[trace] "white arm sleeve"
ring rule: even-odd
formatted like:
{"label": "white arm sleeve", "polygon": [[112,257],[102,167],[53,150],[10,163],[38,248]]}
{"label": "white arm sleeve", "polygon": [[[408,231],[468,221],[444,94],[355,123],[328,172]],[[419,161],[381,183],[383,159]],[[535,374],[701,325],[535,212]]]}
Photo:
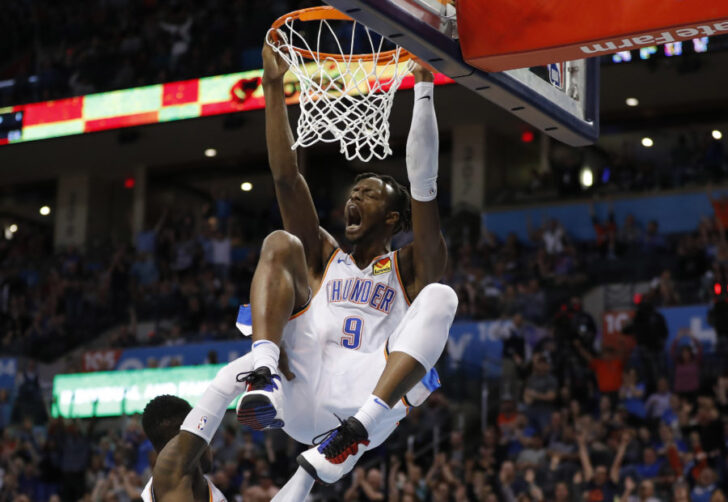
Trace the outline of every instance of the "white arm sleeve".
{"label": "white arm sleeve", "polygon": [[199,436],[209,443],[217,430],[230,403],[246,390],[246,382],[237,380],[238,374],[253,370],[251,353],[237,359],[221,369],[205,391],[199,401],[186,417],[180,429]]}
{"label": "white arm sleeve", "polygon": [[420,82],[414,86],[414,96],[415,100],[411,125],[408,138],[406,152],[406,162],[411,194],[414,200],[425,202],[434,200],[437,195],[437,183],[439,143],[438,129],[434,106],[434,84],[429,82]]}

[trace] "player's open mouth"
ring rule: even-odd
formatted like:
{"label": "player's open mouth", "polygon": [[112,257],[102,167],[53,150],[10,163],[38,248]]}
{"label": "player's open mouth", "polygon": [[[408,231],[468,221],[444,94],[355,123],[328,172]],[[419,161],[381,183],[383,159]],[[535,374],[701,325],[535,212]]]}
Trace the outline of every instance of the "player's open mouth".
{"label": "player's open mouth", "polygon": [[358,230],[361,225],[361,214],[357,206],[351,204],[346,207],[346,231],[354,231]]}

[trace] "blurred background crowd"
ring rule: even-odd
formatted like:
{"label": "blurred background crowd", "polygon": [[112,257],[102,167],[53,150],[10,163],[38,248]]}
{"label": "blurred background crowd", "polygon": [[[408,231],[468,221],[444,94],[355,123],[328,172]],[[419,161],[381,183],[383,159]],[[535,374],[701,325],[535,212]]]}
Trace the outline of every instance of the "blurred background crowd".
{"label": "blurred background crowd", "polygon": [[[410,414],[386,444],[366,454],[352,475],[331,487],[316,487],[311,501],[471,502],[719,502],[728,494],[728,201],[723,185],[728,169],[722,131],[728,99],[624,111],[619,87],[635,80],[618,73],[628,66],[604,57],[604,75],[621,85],[603,86],[605,135],[595,147],[571,149],[489,114],[483,191],[486,201],[476,208],[459,205],[452,195],[458,124],[451,110],[466,114],[467,101],[444,85],[441,130],[440,208],[450,256],[443,282],[455,288],[460,301],[456,324],[467,325],[467,336],[454,337],[438,365],[443,387]],[[201,159],[170,160],[174,152],[163,152],[147,164],[99,174],[106,159],[93,157],[107,147],[122,156],[152,141],[165,126],[177,143],[181,129],[160,125],[88,135],[103,146],[44,164],[35,177],[4,179],[11,173],[0,164],[0,380],[0,502],[137,502],[156,458],[136,415],[74,420],[53,417],[52,374],[117,369],[113,360],[88,368],[83,355],[95,349],[118,352],[242,340],[235,324],[239,306],[249,301],[249,287],[263,237],[282,225],[269,184],[263,143],[254,146],[249,130],[262,127],[262,111],[199,120],[200,128],[233,137],[244,149],[233,153],[195,144]],[[3,0],[0,10],[0,115],[14,105],[260,68],[261,42],[273,19],[293,9],[313,5],[315,1],[212,0]],[[231,502],[267,502],[294,472],[296,454],[303,448],[280,433],[262,434],[240,428],[230,415],[212,443],[215,461],[210,477]],[[346,163],[324,147],[301,155],[322,225],[343,244],[341,189],[365,166]],[[88,160],[86,184],[112,201],[105,205],[88,197],[87,222],[101,221],[81,245],[59,245],[59,235],[74,223],[62,188],[67,165]],[[631,71],[688,79],[719,68],[726,38],[710,37],[711,54],[703,58],[686,43],[684,56],[646,58],[634,50]],[[708,309],[707,319],[670,325],[663,312],[698,306]],[[404,182],[404,135],[400,123],[393,160],[383,168]],[[494,349],[479,360],[464,357],[462,344],[474,338]],[[600,313],[620,309],[625,321],[609,329]],[[0,147],[40,150],[66,139]],[[181,361],[148,358],[145,367],[181,365]],[[644,102],[661,89],[645,84]],[[412,235],[400,234],[393,245],[401,247]],[[211,351],[205,363],[226,363]],[[142,225],[130,224],[134,212],[142,213]],[[503,231],[504,214],[517,223]],[[39,202],[50,206],[38,217]]]}
{"label": "blurred background crowd", "polygon": [[[577,243],[555,219],[533,227],[528,242],[511,235],[502,243],[485,228],[477,241],[450,242],[450,266],[444,281],[459,291],[459,319],[500,319],[491,336],[502,341],[501,374],[497,381],[482,381],[491,394],[480,403],[459,384],[446,355],[440,363],[444,387],[404,421],[391,441],[366,456],[352,478],[316,493],[317,500],[467,501],[614,500],[720,500],[728,481],[727,425],[722,418],[728,406],[728,380],[721,346],[708,354],[688,330],[666,347],[667,328],[657,308],[713,299],[716,277],[722,277],[728,247],[720,218],[705,218],[692,233],[662,236],[657,224],[633,215],[619,223],[610,215],[604,222],[594,218],[594,237]],[[232,235],[240,222],[218,201],[193,214],[163,210],[157,223],[136,235],[134,243],[102,256],[85,256],[74,248],[52,254],[49,245],[21,232],[2,244],[2,353],[49,361],[92,339],[107,327],[107,345],[114,348],[176,344],[239,338],[234,325],[238,306],[248,299],[248,287],[256,260],[255,247]],[[137,500],[155,456],[139,425],[139,417],[77,421],[50,419],[41,381],[32,362],[19,367],[15,391],[0,393],[1,469],[0,501],[94,500]],[[214,444],[216,462],[212,479],[231,500],[267,500],[292,471],[299,446],[279,435],[264,436],[242,430],[232,422],[221,429]],[[603,344],[596,320],[582,307],[581,293],[615,273],[647,281],[649,288],[638,300],[634,320],[623,328],[635,348]],[[146,322],[154,329],[140,334],[136,324]],[[80,369],[78,360],[69,356],[69,369]]]}

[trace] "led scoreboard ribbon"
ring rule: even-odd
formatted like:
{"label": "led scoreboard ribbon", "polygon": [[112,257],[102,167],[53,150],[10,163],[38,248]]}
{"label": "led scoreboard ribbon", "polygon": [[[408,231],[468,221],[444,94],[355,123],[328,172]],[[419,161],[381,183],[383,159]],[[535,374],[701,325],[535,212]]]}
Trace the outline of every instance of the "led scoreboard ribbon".
{"label": "led scoreboard ribbon", "polygon": [[[261,109],[266,107],[261,83],[262,69],[244,72],[128,89],[44,102],[0,108],[0,145],[51,138],[186,119]],[[297,104],[299,94],[298,81],[289,72],[284,79],[287,104]],[[408,76],[404,80],[400,88],[407,89],[414,87],[414,77]],[[454,83],[447,76],[437,74],[436,84]]]}

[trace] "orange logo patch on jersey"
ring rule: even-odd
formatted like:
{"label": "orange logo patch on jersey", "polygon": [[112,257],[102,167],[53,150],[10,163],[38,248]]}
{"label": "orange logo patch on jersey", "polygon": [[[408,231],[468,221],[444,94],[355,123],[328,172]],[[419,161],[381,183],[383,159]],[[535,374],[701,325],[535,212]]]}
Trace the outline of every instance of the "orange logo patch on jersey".
{"label": "orange logo patch on jersey", "polygon": [[386,257],[374,263],[373,268],[373,275],[378,275],[386,273],[391,272],[392,268],[392,263],[390,257]]}

